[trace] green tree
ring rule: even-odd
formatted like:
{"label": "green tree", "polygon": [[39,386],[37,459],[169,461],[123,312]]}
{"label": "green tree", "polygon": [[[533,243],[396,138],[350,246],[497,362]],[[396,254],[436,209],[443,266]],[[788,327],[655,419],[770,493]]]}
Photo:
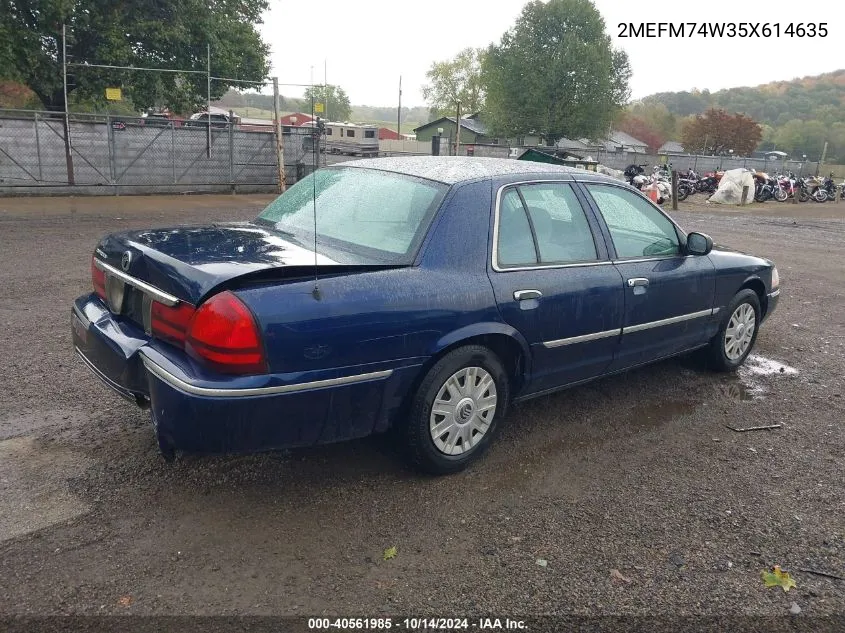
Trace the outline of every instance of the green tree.
{"label": "green tree", "polygon": [[628,82],[631,73],[626,53],[613,49],[602,17],[590,0],[550,0],[546,3],[535,0],[525,6],[514,27],[503,35],[499,44],[490,45],[483,64],[483,74],[487,88],[486,111],[488,124],[496,133],[503,136],[520,135],[534,131],[553,141],[561,137],[598,137],[607,133],[614,118],[629,96]]}
{"label": "green tree", "polygon": [[307,88],[304,94],[304,108],[310,112],[312,98],[314,103],[322,103],[324,107],[324,113],[316,113],[316,116],[331,121],[340,122],[349,121],[352,109],[349,98],[345,91],[340,86],[332,85],[324,86],[320,85]]}
{"label": "green tree", "polygon": [[670,111],[663,103],[647,101],[639,101],[631,104],[626,108],[625,115],[629,115],[640,119],[651,128],[656,131],[667,140],[676,140],[679,138],[678,123],[678,117]]}
{"label": "green tree", "polygon": [[[207,44],[211,51],[211,72],[214,76],[247,80],[262,80],[267,76],[269,49],[255,28],[268,4],[267,0],[122,0],[0,0],[0,77],[19,81],[31,89],[47,109],[64,110],[62,71],[62,24],[66,25],[68,62],[205,71]],[[122,87],[125,95],[136,107],[167,106],[176,111],[192,109],[206,100],[206,77],[200,74],[158,73],[68,66],[68,90],[74,102],[103,103],[106,86]],[[212,84],[212,99],[222,96],[230,85],[243,86],[239,83],[214,80]]]}
{"label": "green tree", "polygon": [[429,105],[430,115],[434,117],[453,115],[456,111],[456,106],[460,102],[462,112],[468,114],[479,112],[484,108],[485,92],[482,76],[482,64],[485,53],[483,49],[466,48],[452,59],[433,63],[426,75],[429,83],[422,87],[422,94]]}

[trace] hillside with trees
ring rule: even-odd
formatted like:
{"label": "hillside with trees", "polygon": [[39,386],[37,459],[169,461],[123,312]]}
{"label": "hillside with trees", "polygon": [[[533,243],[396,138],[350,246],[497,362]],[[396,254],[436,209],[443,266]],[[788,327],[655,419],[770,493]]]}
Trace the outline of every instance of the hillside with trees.
{"label": "hillside with trees", "polygon": [[658,93],[628,105],[624,116],[665,140],[681,140],[684,125],[693,117],[713,108],[744,115],[761,124],[762,137],[757,149],[765,150],[778,149],[795,156],[805,154],[814,161],[820,157],[826,140],[828,144],[827,162],[845,162],[845,69],[830,73],[750,87],[735,88],[713,92],[698,90]]}

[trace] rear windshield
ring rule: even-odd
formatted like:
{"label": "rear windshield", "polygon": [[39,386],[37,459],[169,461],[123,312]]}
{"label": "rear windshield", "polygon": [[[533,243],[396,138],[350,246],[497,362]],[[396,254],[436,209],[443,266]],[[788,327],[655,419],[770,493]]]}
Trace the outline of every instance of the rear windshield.
{"label": "rear windshield", "polygon": [[313,248],[315,231],[315,206],[317,251],[338,262],[350,264],[410,264],[448,187],[443,184],[384,171],[349,167],[321,169],[302,179],[266,207],[255,222],[273,228],[299,244]]}

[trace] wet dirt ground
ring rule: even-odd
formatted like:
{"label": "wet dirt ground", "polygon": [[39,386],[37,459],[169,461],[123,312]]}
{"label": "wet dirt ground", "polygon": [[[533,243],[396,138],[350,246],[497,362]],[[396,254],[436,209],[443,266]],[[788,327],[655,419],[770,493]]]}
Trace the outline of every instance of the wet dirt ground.
{"label": "wet dirt ground", "polygon": [[[807,568],[845,577],[845,204],[769,204],[743,211],[686,203],[675,215],[686,229],[709,232],[716,241],[776,260],[783,290],[777,313],[762,327],[753,362],[736,376],[711,374],[689,359],[674,360],[533,401],[513,409],[488,456],[465,472],[445,479],[424,477],[407,470],[385,438],[250,457],[183,457],[168,465],[158,456],[147,414],[113,396],[73,356],[69,335],[69,303],[90,288],[89,256],[99,236],[122,228],[252,218],[268,196],[178,196],[80,199],[0,199],[0,610],[0,614],[430,614],[765,614],[786,617],[794,601],[805,616],[845,613],[845,582],[800,571]],[[788,593],[763,587],[760,570],[777,564],[791,572],[798,585]],[[725,428],[777,424],[780,429],[739,433]],[[382,552],[395,545],[398,556],[385,562]]]}

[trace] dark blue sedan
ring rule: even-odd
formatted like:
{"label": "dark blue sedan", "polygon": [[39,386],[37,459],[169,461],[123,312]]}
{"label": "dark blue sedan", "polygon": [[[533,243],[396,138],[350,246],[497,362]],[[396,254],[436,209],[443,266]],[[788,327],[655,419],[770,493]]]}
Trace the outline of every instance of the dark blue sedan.
{"label": "dark blue sedan", "polygon": [[355,161],[315,172],[278,197],[253,222],[134,231],[107,236],[97,245],[91,262],[93,292],[76,299],[72,309],[72,336],[78,355],[108,386],[140,406],[149,407],[159,445],[166,458],[177,450],[209,452],[254,451],[341,441],[395,428],[413,465],[434,473],[456,472],[484,451],[510,404],[697,349],[714,370],[734,371],[749,355],[763,321],[774,311],[779,295],[777,269],[768,260],[717,247],[707,235],[683,232],[664,212],[627,184],[589,172],[507,159],[420,157]]}

